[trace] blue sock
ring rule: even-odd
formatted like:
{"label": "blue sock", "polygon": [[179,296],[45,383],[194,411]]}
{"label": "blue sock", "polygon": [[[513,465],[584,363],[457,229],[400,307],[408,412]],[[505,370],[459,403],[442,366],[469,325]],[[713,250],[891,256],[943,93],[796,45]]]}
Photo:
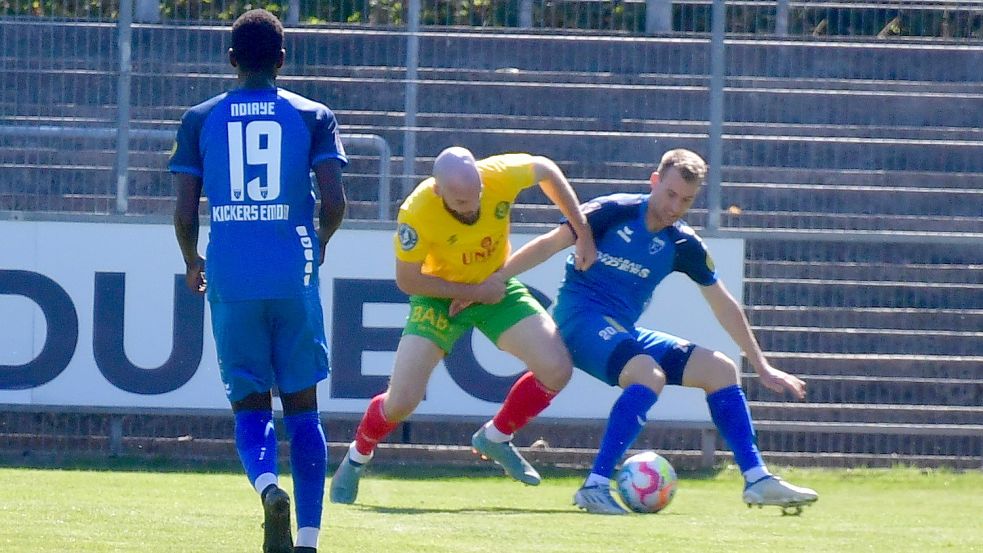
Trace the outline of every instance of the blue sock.
{"label": "blue sock", "polygon": [[326,441],[318,413],[312,411],[284,417],[284,423],[290,439],[291,459],[297,527],[302,528],[307,527],[320,528],[322,515],[327,460]]}
{"label": "blue sock", "polygon": [[272,419],[272,411],[242,411],[235,414],[235,437],[236,447],[243,467],[251,483],[255,485],[257,477],[265,473],[277,474],[277,442]]}
{"label": "blue sock", "polygon": [[639,435],[646,421],[646,414],[658,399],[658,395],[648,387],[638,384],[632,384],[624,390],[612,408],[601,444],[592,469],[592,473],[609,478],[613,475],[615,466]]}
{"label": "blue sock", "polygon": [[712,419],[716,427],[733,453],[735,461],[743,473],[756,467],[763,467],[764,463],[756,443],[756,437],[747,400],[743,391],[739,385],[733,385],[716,391],[707,395],[707,402]]}

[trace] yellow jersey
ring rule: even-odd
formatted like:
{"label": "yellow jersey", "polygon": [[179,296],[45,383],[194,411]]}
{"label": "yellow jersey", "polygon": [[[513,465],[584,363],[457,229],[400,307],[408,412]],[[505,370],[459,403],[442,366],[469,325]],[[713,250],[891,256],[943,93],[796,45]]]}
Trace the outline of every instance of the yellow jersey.
{"label": "yellow jersey", "polygon": [[511,250],[509,239],[511,206],[519,192],[536,183],[532,156],[525,154],[502,154],[477,161],[477,168],[483,185],[478,218],[474,224],[467,225],[454,218],[434,190],[434,178],[429,178],[420,183],[400,207],[394,239],[395,254],[398,260],[414,263],[423,263],[422,273],[449,281],[472,284],[481,282],[503,265]]}

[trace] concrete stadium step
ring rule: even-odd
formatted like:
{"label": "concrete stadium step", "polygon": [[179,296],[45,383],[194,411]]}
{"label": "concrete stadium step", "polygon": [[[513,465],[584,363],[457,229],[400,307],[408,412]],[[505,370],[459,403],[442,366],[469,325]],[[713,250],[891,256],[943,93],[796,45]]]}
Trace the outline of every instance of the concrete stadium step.
{"label": "concrete stadium step", "polygon": [[752,305],[744,309],[752,325],[766,327],[803,325],[830,329],[849,328],[864,329],[937,330],[975,331],[983,328],[983,309],[973,309],[863,308],[841,307],[773,306]]}
{"label": "concrete stadium step", "polygon": [[983,407],[977,406],[962,407],[926,405],[892,405],[807,403],[775,401],[755,401],[750,404],[752,415],[755,419],[771,421],[851,422],[864,423],[872,421],[883,423],[926,424],[968,424],[979,425],[983,424]]}
{"label": "concrete stadium step", "polygon": [[[598,71],[618,74],[681,73],[683,67],[695,74],[709,75],[708,41],[704,38],[654,37],[598,37],[552,30],[549,34],[474,30],[433,30],[420,34],[420,65],[426,67],[476,67],[490,69],[509,67],[535,71]],[[977,68],[983,55],[977,50],[945,42],[875,45],[868,41],[813,42],[792,40],[756,39],[750,37],[728,43],[728,73],[735,76],[824,77],[828,80],[851,78],[870,80],[894,78],[902,74],[906,79],[946,82],[980,82]],[[289,35],[288,64],[302,68],[311,59],[330,59],[336,65],[359,66],[388,66],[405,47],[405,36],[371,29],[299,27]],[[224,52],[222,46],[226,30],[219,27],[181,27],[139,26],[134,29],[134,49],[137,58],[161,64],[193,54],[198,63],[222,65]],[[20,46],[13,52],[35,52],[49,48],[57,59],[80,59],[84,55],[73,44],[113,44],[115,30],[111,24],[55,24],[25,21],[8,24],[5,30],[12,44]],[[113,67],[113,49],[107,46],[101,53],[107,66]]]}
{"label": "concrete stadium step", "polygon": [[[618,85],[599,87],[592,84],[423,81],[419,83],[419,111],[423,113],[477,113],[511,115],[578,117],[586,112],[606,122],[619,122],[640,110],[650,120],[707,120],[707,91],[697,87]],[[810,89],[794,90],[751,89],[737,88],[726,95],[725,111],[731,119],[749,123],[783,123],[793,125],[862,125],[916,127],[969,127],[966,116],[983,96],[972,94],[944,95],[826,91]],[[331,105],[359,111],[376,110],[397,112],[403,110],[403,83],[385,79],[325,79],[315,76],[285,76],[280,79],[281,85],[298,93],[321,99]],[[0,101],[10,103],[17,101],[19,89],[30,87],[40,102],[71,102],[90,103],[93,96],[104,98],[103,103],[115,101],[115,79],[95,71],[69,73],[32,71],[19,74],[19,88],[0,87]],[[133,105],[156,106],[163,97],[172,105],[188,106],[234,86],[233,76],[225,74],[162,75],[158,72],[137,72],[133,74]],[[563,93],[564,102],[539,102],[540,98]]]}
{"label": "concrete stadium step", "polygon": [[768,326],[756,325],[754,331],[763,349],[770,351],[805,351],[819,353],[869,353],[892,354],[944,354],[962,356],[983,356],[983,332],[977,328],[969,331],[908,329],[854,328],[827,328],[803,326]]}
{"label": "concrete stadium step", "polygon": [[[909,404],[970,407],[983,405],[983,381],[971,379],[895,378],[897,377],[811,375],[807,378],[808,390],[808,401],[816,403],[863,403],[884,405]],[[778,398],[775,393],[764,388],[755,375],[746,374],[744,380],[745,390],[750,401],[773,401]]]}
{"label": "concrete stadium step", "polygon": [[[888,425],[826,422],[814,423],[801,422],[795,423],[799,430],[789,430],[790,423],[782,421],[757,421],[757,442],[766,460],[787,457],[798,458],[810,456],[820,462],[830,454],[839,459],[880,457],[882,463],[892,457],[896,462],[905,463],[909,459],[923,459],[936,456],[950,460],[964,467],[979,468],[983,444],[978,426],[969,425],[963,430],[957,425],[936,425],[940,428],[934,432],[932,426],[904,425]],[[948,435],[947,431],[956,431],[961,435]]]}
{"label": "concrete stadium step", "polygon": [[[983,220],[975,217],[962,217],[903,215],[890,215],[875,217],[868,215],[815,212],[811,213],[791,210],[785,211],[753,211],[741,210],[739,214],[722,213],[721,224],[724,228],[774,230],[800,230],[819,229],[826,230],[918,232],[960,233],[983,233]],[[553,224],[558,220],[555,209],[537,192],[532,193],[524,191],[513,209],[513,222]],[[584,185],[576,180],[573,184],[581,200],[618,192],[647,193],[647,187],[634,185],[620,187],[609,185]],[[705,225],[705,208],[695,208],[686,215],[686,223],[698,228]]]}
{"label": "concrete stadium step", "polygon": [[903,187],[930,188],[949,188],[953,181],[961,182],[965,188],[983,188],[983,173],[936,172],[926,171],[850,170],[841,170],[826,168],[762,167],[749,167],[737,165],[724,166],[722,170],[724,182],[767,183],[788,183],[826,185],[869,185],[874,184]]}
{"label": "concrete stadium step", "polygon": [[897,354],[845,354],[775,351],[768,351],[767,356],[774,365],[798,375],[847,376],[863,375],[903,379],[914,378],[972,380],[983,380],[983,356],[960,356],[944,354],[911,355]]}
{"label": "concrete stadium step", "polygon": [[882,307],[936,309],[951,309],[955,308],[978,309],[983,308],[983,284],[939,283],[913,283],[901,281],[886,281],[872,282],[857,280],[791,279],[776,280],[771,279],[746,278],[745,283],[745,299],[752,298],[755,305],[847,307],[873,308]]}
{"label": "concrete stadium step", "polygon": [[[611,120],[590,116],[556,116],[544,115],[422,112],[416,115],[417,126],[474,130],[481,129],[537,130],[554,131],[615,131],[631,133],[659,133],[705,135],[709,133],[708,122],[698,121],[643,120]],[[724,123],[724,137],[727,141],[752,136],[774,136],[904,140],[959,141],[979,140],[979,132],[972,128],[834,125],[802,125],[781,123],[748,123],[735,121]],[[401,112],[351,111],[337,110],[339,121],[347,131],[375,133],[380,128],[405,130],[405,114]]]}
{"label": "concrete stadium step", "polygon": [[721,191],[723,205],[744,209],[793,211],[797,210],[814,211],[822,210],[839,213],[855,213],[861,209],[870,216],[885,215],[930,215],[943,213],[964,217],[980,217],[983,201],[983,189],[962,188],[956,189],[917,188],[885,186],[863,186],[783,184],[738,184],[731,183],[723,185]]}
{"label": "concrete stadium step", "polygon": [[[709,88],[711,79],[707,74],[684,73],[617,73],[602,71],[534,70],[511,67],[484,68],[419,66],[417,70],[418,79],[424,81],[450,81],[468,83],[480,81],[526,83],[588,83],[599,87],[622,85],[691,87]],[[851,92],[893,92],[949,94],[974,93],[978,91],[978,84],[963,82],[935,82],[898,79],[856,79],[846,78],[832,79],[809,77],[734,76],[726,74],[724,83],[726,92],[742,88],[765,90],[821,90]],[[302,74],[315,75],[328,79],[369,79],[402,80],[406,79],[406,68],[399,65],[368,66],[314,65],[307,64]],[[224,72],[226,67],[191,65],[183,72]],[[181,64],[171,65],[171,70],[180,73]],[[302,73],[295,71],[287,71],[285,75]]]}
{"label": "concrete stadium step", "polygon": [[980,267],[970,264],[955,264],[951,265],[933,264],[860,262],[820,262],[769,260],[759,260],[747,266],[747,276],[757,278],[808,278],[854,280],[862,279],[875,281],[882,280],[901,280],[913,282],[980,284],[983,280],[978,271]]}
{"label": "concrete stadium step", "polygon": [[[983,171],[983,141],[963,144],[919,142],[894,143],[881,140],[866,141],[862,153],[852,140],[832,138],[802,138],[777,136],[747,136],[725,140],[724,163],[772,167],[795,164],[800,167],[822,166],[844,168],[861,168],[878,167],[888,170],[914,169],[927,170]],[[658,133],[636,133],[577,131],[533,131],[525,130],[426,128],[417,133],[418,150],[423,151],[439,151],[448,144],[481,144],[486,152],[517,151],[534,151],[563,162],[575,160],[581,163],[607,163],[613,160],[651,165],[667,148],[687,148],[703,152],[707,140],[705,136]],[[741,185],[740,190],[752,189],[734,200],[740,202],[750,202],[746,195],[755,193],[764,186]],[[799,188],[792,183],[783,186],[769,185],[770,190],[784,189],[792,196],[797,196]],[[957,191],[958,193],[977,194],[977,190]],[[846,188],[844,192],[857,192]]]}
{"label": "concrete stadium step", "polygon": [[[420,65],[424,67],[474,67],[494,69],[504,66],[536,71],[597,71],[631,75],[651,73],[682,73],[683,66],[691,73],[709,75],[708,41],[704,38],[656,37],[603,37],[557,31],[521,33],[511,31],[474,29],[470,30],[429,30],[420,34]],[[907,79],[946,82],[980,82],[979,68],[983,55],[979,50],[944,42],[874,45],[869,41],[812,42],[795,40],[779,41],[770,36],[765,39],[736,39],[728,42],[728,74],[736,76],[770,75],[788,78],[824,76],[827,80],[850,78],[873,80],[895,78],[900,74]],[[304,67],[309,59],[331,59],[333,64],[352,66],[388,66],[405,48],[405,35],[377,30],[342,27],[296,27],[288,36],[288,65]],[[195,27],[137,26],[134,30],[134,52],[147,52],[146,61],[163,64],[192,54],[199,63],[223,64],[225,29],[220,27]],[[113,44],[115,30],[111,24],[75,24],[51,25],[46,22],[26,21],[6,26],[11,42],[21,47],[14,51],[35,52],[48,47],[57,58],[75,59],[82,56],[73,44]],[[112,65],[113,57],[106,54],[106,65]]]}
{"label": "concrete stadium step", "polygon": [[[724,209],[738,210],[734,213],[723,211],[721,215],[721,226],[731,228],[771,230],[775,229],[808,230],[814,229],[852,231],[871,231],[959,233],[983,233],[983,219],[976,217],[948,217],[944,215],[882,215],[876,216],[846,213],[807,212],[794,209],[780,210],[747,210],[725,205]],[[687,221],[692,225],[697,223],[687,215]]]}
{"label": "concrete stadium step", "polygon": [[978,244],[967,244],[957,247],[944,243],[932,244],[928,243],[915,245],[902,243],[876,242],[854,242],[849,240],[828,242],[762,238],[747,242],[746,247],[746,257],[750,262],[779,260],[786,261],[829,262],[853,262],[859,259],[871,263],[904,264],[979,265],[983,260],[983,248]]}

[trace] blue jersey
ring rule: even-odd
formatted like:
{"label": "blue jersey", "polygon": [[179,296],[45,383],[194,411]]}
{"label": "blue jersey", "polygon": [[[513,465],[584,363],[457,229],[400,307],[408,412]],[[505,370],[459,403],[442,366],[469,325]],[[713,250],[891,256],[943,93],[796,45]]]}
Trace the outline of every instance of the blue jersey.
{"label": "blue jersey", "polygon": [[213,302],[298,297],[311,287],[317,287],[319,243],[313,224],[315,197],[310,172],[314,165],[332,159],[348,164],[334,114],[325,106],[279,88],[262,89],[236,89],[191,108],[183,117],[169,168],[171,172],[192,174],[203,179],[203,194],[208,197],[211,219],[206,261],[209,297]]}
{"label": "blue jersey", "polygon": [[591,200],[581,207],[593,232],[598,254],[597,261],[586,271],[575,271],[572,255],[567,261],[564,281],[559,292],[554,314],[559,323],[575,314],[587,311],[611,317],[629,329],[633,326],[647,307],[655,288],[666,276],[675,271],[683,272],[700,285],[713,285],[717,280],[713,263],[703,242],[687,224],[680,222],[653,233],[647,229],[645,221],[649,196],[637,194],[616,194]]}

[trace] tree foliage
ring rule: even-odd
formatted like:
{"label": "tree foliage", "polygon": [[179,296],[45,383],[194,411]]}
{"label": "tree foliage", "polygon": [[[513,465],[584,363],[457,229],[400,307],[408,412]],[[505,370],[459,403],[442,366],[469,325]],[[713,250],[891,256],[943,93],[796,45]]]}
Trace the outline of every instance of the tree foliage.
{"label": "tree foliage", "polygon": [[[830,3],[828,8],[818,4],[790,7],[787,27],[790,36],[808,35],[836,37],[861,36],[886,38],[897,37],[983,38],[983,9],[952,9],[941,7],[934,9],[907,8],[904,3],[885,2],[853,6]],[[533,0],[531,17],[534,28],[639,33],[645,30],[645,2],[640,0]],[[297,20],[302,24],[352,24],[402,27],[406,21],[406,0],[300,0]],[[421,25],[513,28],[520,26],[520,0],[422,0]],[[230,21],[248,9],[264,8],[281,17],[289,16],[290,0],[169,0],[159,2],[162,19],[167,22],[203,22]],[[91,20],[112,20],[118,16],[119,0],[0,0],[0,16],[23,16]],[[775,5],[730,3],[727,8],[726,32],[741,34],[773,34],[776,28]],[[705,4],[676,3],[673,8],[673,31],[687,33],[709,33],[711,5],[708,0]]]}

